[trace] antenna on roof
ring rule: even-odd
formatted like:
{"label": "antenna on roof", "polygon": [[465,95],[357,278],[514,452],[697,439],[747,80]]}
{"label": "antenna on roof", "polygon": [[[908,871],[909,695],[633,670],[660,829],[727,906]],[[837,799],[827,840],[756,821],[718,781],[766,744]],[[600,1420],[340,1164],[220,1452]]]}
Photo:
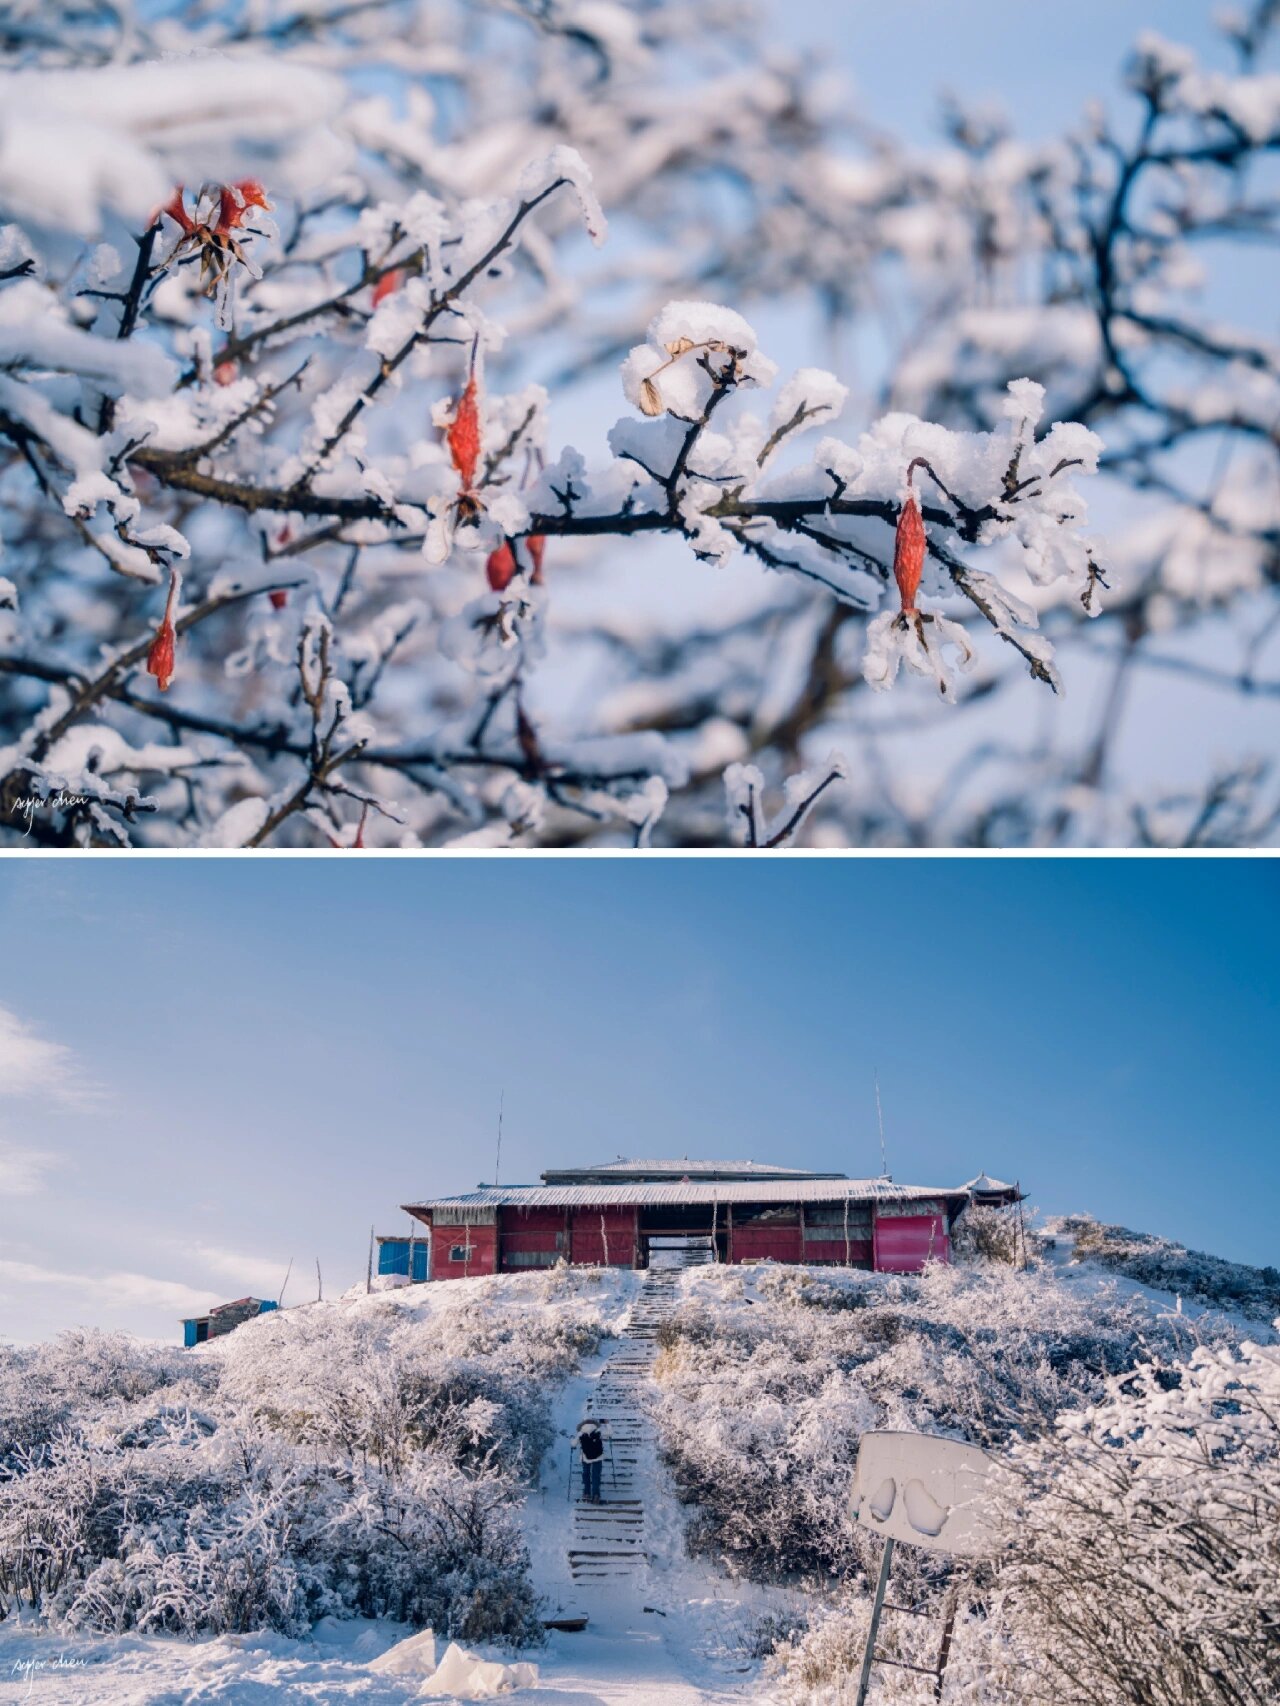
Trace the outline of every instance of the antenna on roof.
{"label": "antenna on roof", "polygon": [[497,1148],[495,1160],[494,1185],[496,1189],[500,1182],[500,1165],[505,1089],[501,1089],[500,1094],[500,1101],[497,1134]]}
{"label": "antenna on roof", "polygon": [[888,1178],[883,1118],[877,1071],[874,1076],[875,1089],[881,1156],[881,1178]]}

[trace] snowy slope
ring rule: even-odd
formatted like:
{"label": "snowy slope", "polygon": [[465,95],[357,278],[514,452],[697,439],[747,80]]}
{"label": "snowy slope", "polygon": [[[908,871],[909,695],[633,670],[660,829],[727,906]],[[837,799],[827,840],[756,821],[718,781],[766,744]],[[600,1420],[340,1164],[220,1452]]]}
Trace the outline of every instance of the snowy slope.
{"label": "snowy slope", "polygon": [[[585,1633],[557,1633],[526,1655],[540,1666],[538,1685],[504,1697],[567,1706],[709,1706],[712,1702],[777,1700],[778,1687],[751,1655],[753,1623],[807,1609],[797,1590],[730,1578],[715,1555],[690,1556],[685,1543],[691,1508],[680,1501],[655,1445],[655,1427],[669,1420],[671,1395],[652,1378],[657,1328],[672,1310],[726,1342],[768,1317],[790,1324],[768,1367],[833,1318],[878,1341],[876,1322],[906,1321],[912,1309],[940,1324],[978,1315],[981,1330],[1013,1341],[1019,1312],[1040,1324],[1053,1309],[1061,1311],[1063,1334],[1081,1319],[1115,1317],[1117,1300],[1130,1300],[1153,1326],[1178,1315],[1235,1338],[1274,1339],[1260,1324],[1214,1314],[1075,1257],[1069,1238],[1060,1236],[1043,1267],[1027,1276],[939,1271],[921,1281],[830,1270],[702,1268],[668,1277],[627,1273],[508,1276],[353,1295],[268,1316],[191,1355],[193,1366],[217,1361],[234,1391],[267,1377],[287,1412],[291,1380],[324,1377],[305,1350],[343,1332],[342,1344],[387,1344],[388,1325],[474,1361],[492,1322],[495,1335],[524,1320],[527,1339],[605,1328],[597,1349],[545,1377],[552,1439],[519,1518],[544,1616],[586,1615]],[[29,1617],[0,1622],[0,1701],[42,1697],[63,1706],[167,1706],[206,1701],[248,1706],[295,1698],[326,1706],[349,1700],[392,1706],[419,1697],[420,1678],[379,1674],[369,1664],[414,1631],[387,1619],[325,1617],[302,1639],[266,1632],[185,1640],[169,1636],[105,1636],[37,1630]],[[583,1509],[570,1476],[570,1446],[576,1422],[589,1413],[612,1415],[618,1483],[606,1473],[603,1510]],[[786,1400],[770,1421],[742,1369],[731,1368],[700,1428],[724,1414],[736,1429],[785,1422]],[[850,1418],[849,1387],[838,1381],[812,1394],[818,1419],[817,1464],[834,1451]],[[594,1548],[612,1555],[634,1541],[637,1561],[582,1568]],[[754,1451],[746,1433],[717,1443]],[[928,1376],[929,1362],[917,1362],[904,1378]],[[821,1413],[824,1392],[837,1408]],[[831,1579],[839,1591],[848,1569]]]}

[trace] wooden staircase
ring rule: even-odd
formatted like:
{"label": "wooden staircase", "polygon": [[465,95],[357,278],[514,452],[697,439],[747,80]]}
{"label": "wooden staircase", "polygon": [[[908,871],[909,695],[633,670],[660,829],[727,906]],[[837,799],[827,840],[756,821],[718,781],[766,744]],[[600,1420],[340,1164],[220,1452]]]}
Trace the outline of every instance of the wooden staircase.
{"label": "wooden staircase", "polygon": [[580,1472],[575,1466],[574,1501],[568,1558],[572,1580],[578,1586],[641,1583],[647,1575],[647,1559],[643,1483],[652,1479],[653,1436],[644,1406],[643,1389],[651,1377],[660,1326],[674,1308],[680,1267],[649,1268],[625,1327],[598,1376],[590,1414],[607,1423],[613,1463],[606,1451],[599,1506],[582,1500]]}

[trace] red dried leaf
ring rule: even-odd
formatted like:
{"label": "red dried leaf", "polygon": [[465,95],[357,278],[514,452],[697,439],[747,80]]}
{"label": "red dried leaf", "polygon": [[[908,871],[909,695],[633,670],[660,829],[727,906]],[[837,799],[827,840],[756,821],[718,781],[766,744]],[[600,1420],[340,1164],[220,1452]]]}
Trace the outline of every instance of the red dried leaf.
{"label": "red dried leaf", "polygon": [[269,599],[273,609],[278,611],[284,609],[288,602],[288,589],[274,589],[269,592]]}
{"label": "red dried leaf", "polygon": [[901,509],[896,530],[893,571],[899,592],[902,612],[914,613],[916,596],[921,579],[926,547],[926,537],[919,504],[914,491],[910,491]]}
{"label": "red dried leaf", "polygon": [[393,269],[380,277],[374,287],[372,295],[372,304],[375,308],[387,297],[395,292],[399,287],[402,281],[402,276],[399,269]]}
{"label": "red dried leaf", "polygon": [[220,191],[219,213],[216,228],[218,232],[224,234],[238,227],[248,211],[255,207],[270,211],[271,207],[262,184],[257,179],[244,179],[231,186],[223,186]]}
{"label": "red dried leaf", "polygon": [[195,224],[186,211],[184,200],[184,186],[180,184],[175,187],[173,195],[168,203],[164,204],[157,212],[166,214],[178,224],[185,234],[191,234],[195,229]]}
{"label": "red dried leaf", "polygon": [[468,381],[446,435],[452,462],[459,475],[463,492],[473,492],[481,444],[479,401],[477,380],[474,373]]}

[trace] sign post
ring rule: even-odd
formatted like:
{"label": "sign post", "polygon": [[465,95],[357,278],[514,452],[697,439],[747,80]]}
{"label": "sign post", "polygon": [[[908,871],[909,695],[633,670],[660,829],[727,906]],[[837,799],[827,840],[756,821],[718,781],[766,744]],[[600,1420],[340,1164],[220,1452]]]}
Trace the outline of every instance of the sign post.
{"label": "sign post", "polygon": [[[964,1443],[928,1435],[885,1431],[862,1435],[849,1508],[854,1522],[881,1535],[884,1545],[855,1704],[865,1706],[874,1664],[887,1663],[915,1670],[926,1668],[877,1655],[876,1641],[885,1604],[895,1543],[900,1542],[954,1555],[979,1556],[991,1550],[995,1539],[989,1522],[989,1482],[996,1465],[982,1450]],[[925,1672],[935,1678],[934,1697],[939,1700],[954,1628],[956,1597],[954,1588],[948,1593],[936,1666]]]}
{"label": "sign post", "polygon": [[884,1542],[881,1565],[877,1583],[855,1706],[865,1706],[874,1658],[875,1643],[883,1610],[890,1573],[895,1542],[889,1535]]}

